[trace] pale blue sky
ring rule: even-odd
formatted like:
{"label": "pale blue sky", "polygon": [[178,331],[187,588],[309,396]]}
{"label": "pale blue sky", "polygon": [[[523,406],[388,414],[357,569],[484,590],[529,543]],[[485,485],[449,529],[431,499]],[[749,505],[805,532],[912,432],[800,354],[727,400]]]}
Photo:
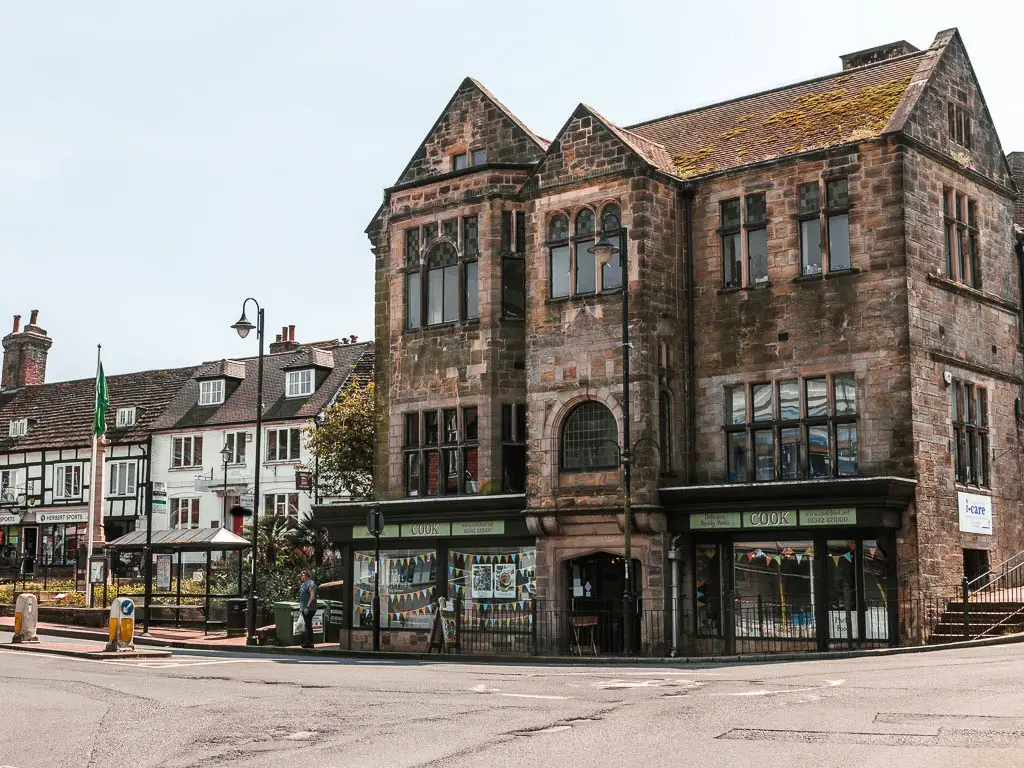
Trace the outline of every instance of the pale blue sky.
{"label": "pale blue sky", "polygon": [[255,353],[254,337],[243,342],[229,329],[244,297],[254,294],[267,309],[268,337],[283,325],[295,323],[300,341],[372,333],[372,259],[362,230],[464,75],[477,77],[538,134],[551,138],[581,100],[623,125],[835,71],[841,54],[904,38],[924,49],[940,29],[959,25],[1007,151],[1024,150],[1024,114],[1019,49],[1024,12],[1019,3],[907,2],[808,3],[666,2],[501,3],[208,0],[149,2],[0,2],[0,280],[0,334],[9,331],[10,315],[40,308],[40,322],[53,336],[48,381],[92,376],[96,343],[102,343],[109,374]]}

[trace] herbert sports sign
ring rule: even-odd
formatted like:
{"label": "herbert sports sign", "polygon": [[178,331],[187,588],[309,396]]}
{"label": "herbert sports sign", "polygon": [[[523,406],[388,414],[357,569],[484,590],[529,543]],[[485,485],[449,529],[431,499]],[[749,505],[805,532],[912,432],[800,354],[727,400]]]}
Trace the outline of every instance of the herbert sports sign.
{"label": "herbert sports sign", "polygon": [[991,535],[993,532],[992,497],[962,492],[958,493],[959,528],[961,532]]}

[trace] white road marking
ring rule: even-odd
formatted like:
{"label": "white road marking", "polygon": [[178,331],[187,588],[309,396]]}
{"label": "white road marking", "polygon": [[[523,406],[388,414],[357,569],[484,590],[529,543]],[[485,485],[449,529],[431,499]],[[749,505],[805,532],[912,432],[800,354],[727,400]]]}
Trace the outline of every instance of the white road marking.
{"label": "white road marking", "polygon": [[525,694],[515,693],[502,693],[498,692],[497,696],[532,699],[553,700],[567,700],[573,698],[568,696],[546,695]]}
{"label": "white road marking", "polygon": [[798,688],[775,690],[760,690],[730,693],[725,693],[713,694],[717,696],[742,696],[747,697],[776,695],[812,691],[817,691],[828,688],[839,687],[844,683],[844,680],[826,680],[824,686],[817,686]]}

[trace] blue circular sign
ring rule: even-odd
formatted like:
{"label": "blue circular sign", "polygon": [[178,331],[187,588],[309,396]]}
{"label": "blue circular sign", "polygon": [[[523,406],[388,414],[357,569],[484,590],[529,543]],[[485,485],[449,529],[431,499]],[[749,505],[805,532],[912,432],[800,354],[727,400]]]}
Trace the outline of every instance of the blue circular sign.
{"label": "blue circular sign", "polygon": [[134,610],[134,605],[129,599],[121,603],[121,614],[127,617],[131,616]]}

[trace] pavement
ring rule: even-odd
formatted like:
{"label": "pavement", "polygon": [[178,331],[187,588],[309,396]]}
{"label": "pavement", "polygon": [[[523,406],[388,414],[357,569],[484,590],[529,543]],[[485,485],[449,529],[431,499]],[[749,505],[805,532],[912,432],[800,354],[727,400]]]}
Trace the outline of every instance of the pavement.
{"label": "pavement", "polygon": [[1024,766],[1024,658],[1018,645],[946,649],[921,654],[749,664],[583,666],[519,664],[467,664],[434,660],[350,659],[216,650],[176,650],[170,660],[105,662],[13,652],[3,647],[10,634],[0,632],[0,692],[6,711],[0,722],[0,766],[18,768],[121,765],[176,768],[312,766],[464,767],[473,766],[652,766],[686,764],[715,767],[770,764],[838,766]]}

